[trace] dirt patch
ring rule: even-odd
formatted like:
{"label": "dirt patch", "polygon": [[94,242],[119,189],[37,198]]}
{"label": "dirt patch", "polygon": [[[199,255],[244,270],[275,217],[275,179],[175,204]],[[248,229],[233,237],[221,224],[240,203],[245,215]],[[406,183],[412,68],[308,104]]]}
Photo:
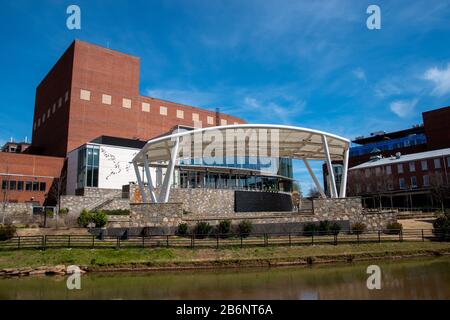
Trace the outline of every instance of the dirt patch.
{"label": "dirt patch", "polygon": [[87,229],[83,228],[62,228],[62,227],[57,229],[53,228],[21,228],[17,229],[17,235],[20,236],[30,236],[51,235],[90,235],[90,234]]}

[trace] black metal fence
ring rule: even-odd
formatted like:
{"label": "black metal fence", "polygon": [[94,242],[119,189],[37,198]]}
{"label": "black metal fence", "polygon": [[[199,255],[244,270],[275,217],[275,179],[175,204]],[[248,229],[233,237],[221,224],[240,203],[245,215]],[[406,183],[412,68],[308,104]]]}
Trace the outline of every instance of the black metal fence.
{"label": "black metal fence", "polygon": [[260,246],[283,246],[329,244],[335,245],[347,243],[370,243],[416,241],[450,241],[450,233],[438,230],[420,229],[408,229],[406,230],[385,230],[360,232],[344,231],[337,233],[313,231],[282,233],[260,233],[247,235],[227,234],[202,235],[196,234],[191,234],[183,236],[171,235],[153,235],[131,236],[126,235],[118,236],[72,235],[19,236],[0,242],[0,250],[35,249],[43,250],[53,248],[143,248],[171,247],[176,248],[212,248]]}

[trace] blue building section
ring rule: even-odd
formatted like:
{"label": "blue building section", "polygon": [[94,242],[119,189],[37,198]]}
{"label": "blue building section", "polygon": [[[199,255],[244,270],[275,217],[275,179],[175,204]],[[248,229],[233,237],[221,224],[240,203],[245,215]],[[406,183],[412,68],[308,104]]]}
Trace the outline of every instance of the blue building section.
{"label": "blue building section", "polygon": [[408,136],[369,143],[364,145],[355,145],[350,148],[350,157],[365,155],[374,152],[385,151],[399,149],[412,146],[426,144],[426,138],[425,134],[421,133],[419,134],[413,134]]}

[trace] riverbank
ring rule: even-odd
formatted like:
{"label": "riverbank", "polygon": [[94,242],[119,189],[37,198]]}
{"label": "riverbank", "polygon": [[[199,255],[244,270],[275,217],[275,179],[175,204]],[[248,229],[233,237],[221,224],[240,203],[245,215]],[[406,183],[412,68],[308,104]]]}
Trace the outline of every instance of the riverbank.
{"label": "riverbank", "polygon": [[[269,267],[348,262],[387,259],[402,259],[418,257],[450,255],[450,243],[430,242],[395,242],[391,243],[379,243],[327,245],[284,247],[269,247],[208,249],[166,248],[142,249],[51,249],[43,250],[0,251],[0,270],[8,270],[2,275],[31,275],[46,274],[43,270],[72,265],[77,265],[88,272],[139,271],[174,270],[225,268]],[[15,272],[19,269],[26,272]],[[48,272],[47,274],[55,274],[55,272]]]}

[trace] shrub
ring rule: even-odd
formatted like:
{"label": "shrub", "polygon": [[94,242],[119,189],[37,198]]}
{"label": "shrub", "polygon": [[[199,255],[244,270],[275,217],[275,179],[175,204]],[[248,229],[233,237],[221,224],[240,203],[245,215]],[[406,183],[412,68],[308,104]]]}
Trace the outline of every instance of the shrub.
{"label": "shrub", "polygon": [[335,222],[330,225],[330,232],[334,235],[338,235],[341,229],[341,226],[336,222]]}
{"label": "shrub", "polygon": [[130,210],[128,209],[115,209],[113,210],[101,210],[107,215],[128,215],[130,214]]}
{"label": "shrub", "polygon": [[187,223],[180,223],[178,226],[177,230],[177,234],[183,236],[187,234],[188,232],[188,227]]}
{"label": "shrub", "polygon": [[387,224],[386,227],[385,233],[390,234],[399,234],[401,231],[403,227],[402,224],[401,224],[397,222],[391,222]]}
{"label": "shrub", "polygon": [[104,227],[107,223],[108,221],[108,217],[106,213],[104,211],[100,210],[92,213],[91,212],[92,217],[92,221],[95,225],[95,227],[100,228]]}
{"label": "shrub", "polygon": [[303,231],[305,235],[312,235],[318,229],[317,225],[311,222],[307,223],[306,223],[303,228]]}
{"label": "shrub", "polygon": [[244,237],[247,237],[251,232],[253,228],[252,222],[248,220],[244,220],[240,222],[238,226],[239,234]]}
{"label": "shrub", "polygon": [[209,223],[205,222],[198,222],[195,227],[195,231],[194,233],[196,234],[197,238],[204,238],[207,236],[208,236],[212,229],[212,227]]}
{"label": "shrub", "polygon": [[10,224],[5,224],[7,225],[0,225],[0,241],[4,241],[10,239],[14,236],[16,232],[16,228],[14,225]]}
{"label": "shrub", "polygon": [[434,221],[433,226],[433,232],[442,240],[447,238],[447,241],[450,234],[450,216],[449,214],[445,214],[440,216]]}
{"label": "shrub", "polygon": [[328,220],[324,220],[319,222],[318,230],[320,233],[321,234],[328,234],[330,230],[331,224]]}
{"label": "shrub", "polygon": [[68,208],[60,208],[59,213],[60,215],[64,215],[68,214],[69,210]]}
{"label": "shrub", "polygon": [[50,218],[52,218],[54,214],[53,210],[48,209],[45,211],[45,215]]}
{"label": "shrub", "polygon": [[83,209],[80,214],[80,215],[77,220],[78,225],[82,227],[87,227],[90,222],[91,224],[92,220],[92,215],[88,210],[84,209]]}
{"label": "shrub", "polygon": [[360,222],[355,222],[351,227],[352,232],[355,234],[362,234],[367,228],[365,224]]}
{"label": "shrub", "polygon": [[229,220],[224,220],[220,221],[217,227],[217,233],[223,236],[225,236],[229,234],[231,230],[231,221]]}

